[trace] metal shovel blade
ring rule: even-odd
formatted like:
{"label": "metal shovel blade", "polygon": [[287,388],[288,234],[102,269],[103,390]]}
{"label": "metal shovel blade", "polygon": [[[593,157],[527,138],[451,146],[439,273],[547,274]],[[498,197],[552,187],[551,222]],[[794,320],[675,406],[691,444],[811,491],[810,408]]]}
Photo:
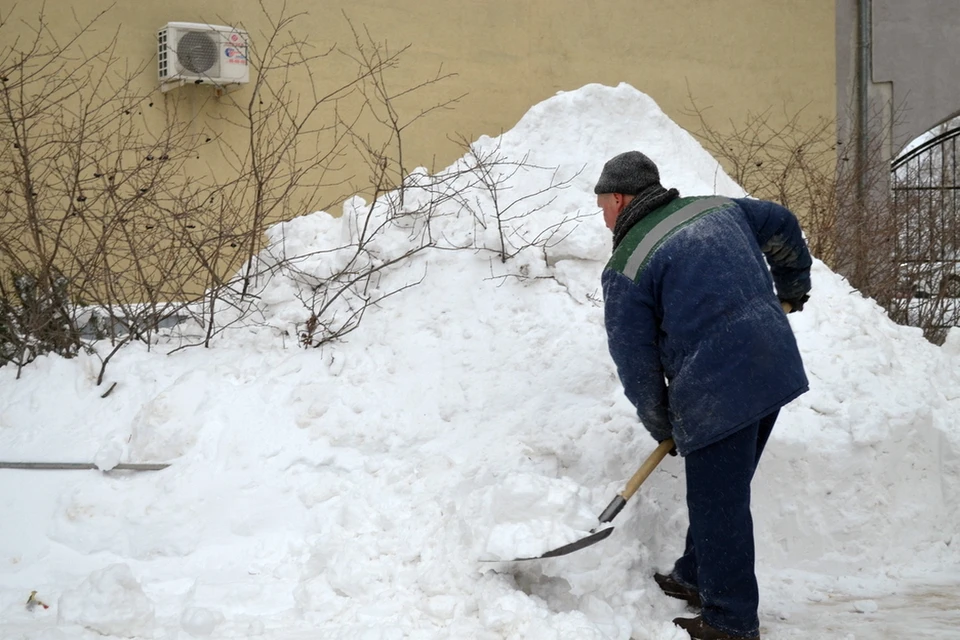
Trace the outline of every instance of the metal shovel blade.
{"label": "metal shovel blade", "polygon": [[592,545],[605,539],[612,533],[615,527],[609,527],[578,540],[546,552],[540,556],[523,558],[518,558],[514,561],[521,561],[552,558],[566,555]]}

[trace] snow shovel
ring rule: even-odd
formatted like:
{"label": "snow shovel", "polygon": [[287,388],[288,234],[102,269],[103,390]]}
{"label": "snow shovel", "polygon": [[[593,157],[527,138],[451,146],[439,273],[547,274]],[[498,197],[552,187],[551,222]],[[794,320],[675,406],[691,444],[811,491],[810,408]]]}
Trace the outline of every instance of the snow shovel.
{"label": "snow shovel", "polygon": [[514,561],[521,561],[552,558],[566,555],[592,545],[605,539],[612,533],[614,526],[600,529],[603,524],[611,522],[620,512],[629,500],[663,459],[674,447],[673,439],[666,439],[654,450],[628,482],[624,490],[613,499],[600,515],[598,526],[591,530],[591,534],[581,539],[546,552],[540,556],[525,558],[518,558]]}

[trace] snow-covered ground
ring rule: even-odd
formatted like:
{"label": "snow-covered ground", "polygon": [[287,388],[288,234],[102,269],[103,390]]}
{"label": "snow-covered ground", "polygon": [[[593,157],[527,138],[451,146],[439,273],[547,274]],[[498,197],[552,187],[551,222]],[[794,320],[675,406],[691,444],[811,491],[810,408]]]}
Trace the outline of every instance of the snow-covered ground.
{"label": "snow-covered ground", "polygon": [[[693,139],[668,119],[649,98],[630,87],[589,86],[539,103],[509,133],[476,145],[558,171],[568,188],[522,201],[510,215],[550,204],[510,226],[531,236],[566,217],[591,214],[555,247],[525,250],[505,264],[487,251],[427,251],[383,275],[383,291],[424,280],[368,311],[359,329],[339,343],[305,351],[281,333],[306,320],[294,280],[279,275],[264,293],[263,326],[226,332],[209,350],[127,347],[110,364],[104,386],[96,386],[97,357],[41,357],[17,380],[11,367],[0,369],[0,458],[7,461],[171,462],[159,472],[0,471],[0,638],[40,640],[250,638],[269,640],[362,639],[678,640],[687,637],[670,622],[685,606],[660,594],[650,574],[670,567],[682,545],[685,519],[682,460],[667,458],[618,517],[611,538],[564,558],[522,564],[480,560],[539,552],[585,530],[654,447],[621,392],[606,349],[598,277],[611,248],[591,191],[604,160],[621,151],[640,148],[660,163],[664,183],[685,195],[742,193]],[[790,315],[807,365],[812,390],[784,410],[753,485],[763,634],[768,639],[960,638],[960,336],[956,331],[941,349],[925,342],[917,330],[897,326],[820,263],[815,264],[813,298],[803,313]],[[315,212],[271,230],[289,254],[340,245],[360,204],[355,199],[341,219]],[[496,246],[497,230],[450,203],[432,223],[445,242]],[[501,195],[512,202],[549,185],[552,172],[526,169],[513,176]],[[386,253],[404,246],[412,229],[397,224],[375,247]],[[318,253],[301,266],[320,275],[334,256]],[[471,201],[490,215],[489,194],[475,192]],[[25,606],[31,591],[50,608]]]}

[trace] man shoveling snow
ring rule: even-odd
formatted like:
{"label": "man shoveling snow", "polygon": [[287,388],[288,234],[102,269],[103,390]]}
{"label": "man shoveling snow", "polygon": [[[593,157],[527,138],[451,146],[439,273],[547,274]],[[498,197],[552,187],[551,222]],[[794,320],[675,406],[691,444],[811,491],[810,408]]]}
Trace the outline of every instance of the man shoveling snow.
{"label": "man shoveling snow", "polygon": [[641,421],[658,443],[672,438],[685,461],[689,521],[685,551],[669,575],[654,576],[666,594],[702,608],[700,616],[673,621],[697,640],[759,639],[758,597],[749,486],[780,409],[809,389],[794,335],[783,311],[801,311],[809,293],[811,260],[796,217],[784,207],[768,201],[714,197],[681,198],[676,190],[662,187],[657,165],[642,153],[632,150],[606,162],[595,190],[605,223],[614,235],[613,255],[603,271],[604,312],[609,348],[628,399],[636,408]]}

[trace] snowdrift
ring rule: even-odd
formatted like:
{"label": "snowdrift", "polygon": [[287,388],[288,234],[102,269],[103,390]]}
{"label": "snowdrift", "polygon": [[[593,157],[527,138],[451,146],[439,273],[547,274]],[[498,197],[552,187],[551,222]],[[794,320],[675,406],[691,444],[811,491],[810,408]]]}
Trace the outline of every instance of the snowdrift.
{"label": "snowdrift", "polygon": [[[262,292],[259,325],[225,333],[210,350],[131,346],[118,354],[107,373],[115,392],[101,399],[96,356],[40,358],[17,381],[11,368],[0,369],[0,450],[6,459],[171,462],[171,468],[154,474],[0,471],[4,520],[0,543],[0,637],[11,638],[295,638],[674,639],[684,636],[668,622],[684,608],[660,595],[649,575],[670,566],[681,547],[686,522],[681,460],[666,459],[616,521],[617,529],[607,541],[565,558],[521,565],[478,562],[557,542],[591,523],[654,446],[623,397],[605,346],[598,277],[611,248],[591,191],[604,161],[622,150],[641,149],[660,164],[663,182],[684,194],[744,194],[692,137],[669,120],[650,98],[631,87],[590,85],[536,104],[509,133],[476,141],[474,153],[493,151],[526,167],[501,171],[500,202],[479,186],[433,213],[430,232],[457,251],[427,250],[383,273],[376,286],[385,292],[421,282],[367,310],[360,327],[340,341],[305,351],[295,344],[305,311],[298,297],[343,259],[333,248],[354,236],[368,203],[353,198],[338,219],[320,211],[274,227],[263,260],[302,255],[296,274],[280,271]],[[764,637],[854,637],[860,624],[897,630],[878,595],[957,580],[960,524],[960,336],[938,349],[924,341],[919,331],[898,326],[818,262],[810,304],[791,318],[811,380],[811,391],[784,410],[753,485]],[[516,202],[506,226],[509,238],[530,240],[565,219],[571,225],[546,246],[529,246],[504,262],[495,254],[500,236],[490,217],[494,207]],[[370,248],[375,255],[402,252],[425,222],[413,214],[389,227]],[[416,191],[423,172],[413,175],[405,206],[413,211],[430,196]],[[51,609],[23,607],[32,589]],[[944,619],[931,616],[924,625],[934,634]]]}

